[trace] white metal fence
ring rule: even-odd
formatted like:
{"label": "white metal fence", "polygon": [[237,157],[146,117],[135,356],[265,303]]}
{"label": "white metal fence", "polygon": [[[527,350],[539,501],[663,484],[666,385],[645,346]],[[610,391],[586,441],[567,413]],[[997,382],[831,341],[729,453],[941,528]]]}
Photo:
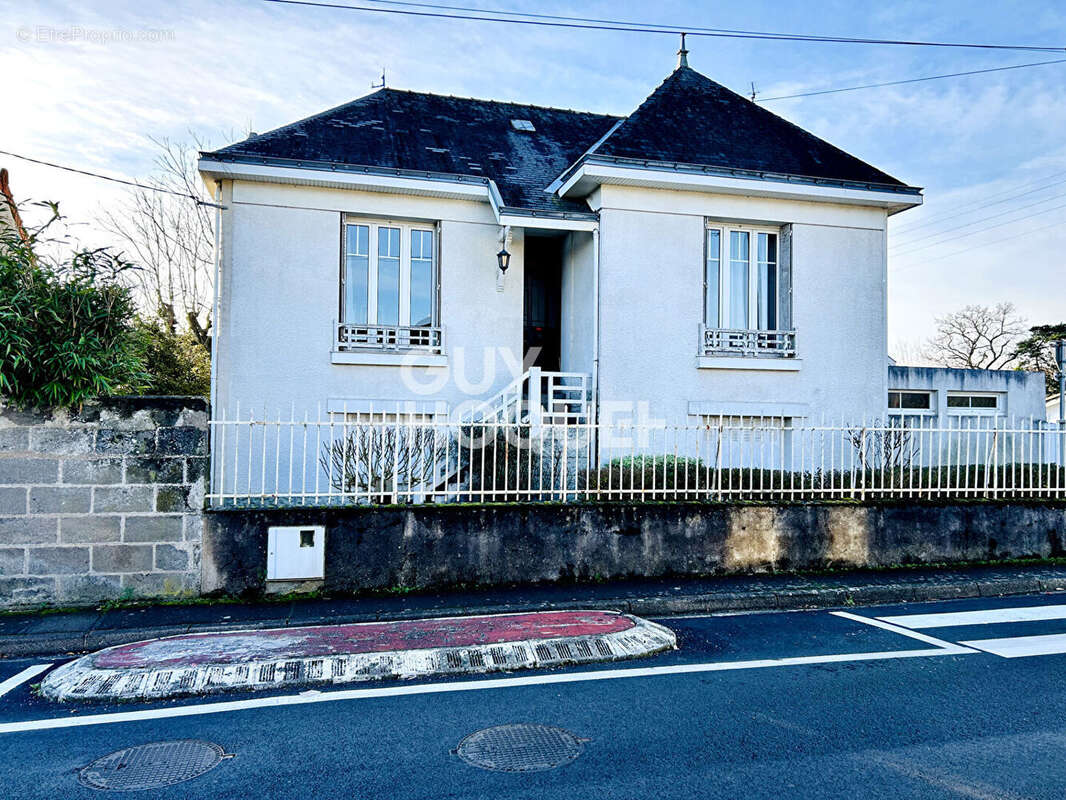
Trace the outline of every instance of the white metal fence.
{"label": "white metal fence", "polygon": [[937,426],[934,419],[803,425],[781,418],[713,418],[693,426],[479,421],[453,422],[425,415],[336,414],[313,420],[247,415],[212,420],[211,506],[332,505],[391,503],[624,500],[774,501],[905,498],[1066,499],[1066,471],[1062,456],[1066,431],[1041,421],[959,417],[949,426]]}

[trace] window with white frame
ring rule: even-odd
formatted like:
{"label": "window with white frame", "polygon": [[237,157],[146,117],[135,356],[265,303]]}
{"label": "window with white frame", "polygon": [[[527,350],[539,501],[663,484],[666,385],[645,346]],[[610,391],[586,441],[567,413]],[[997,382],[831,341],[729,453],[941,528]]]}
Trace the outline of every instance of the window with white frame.
{"label": "window with white frame", "polygon": [[895,415],[901,414],[932,413],[936,410],[933,401],[933,391],[891,390],[888,393],[888,405],[889,413]]}
{"label": "window with white frame", "polygon": [[1000,395],[995,393],[968,393],[948,392],[946,399],[946,406],[949,414],[993,415],[1000,413],[1002,403]]}
{"label": "window with white frame", "polygon": [[782,229],[745,226],[708,221],[705,234],[704,319],[702,349],[703,355],[765,355],[794,356],[794,336],[791,330],[790,287],[790,269],[784,269],[787,256]]}
{"label": "window with white frame", "polygon": [[442,333],[439,322],[438,289],[438,234],[433,224],[347,217],[343,223],[340,305],[340,323],[337,327],[336,349],[340,351],[371,349],[401,350],[412,349],[441,353],[443,349]]}
{"label": "window with white frame", "polygon": [[779,230],[709,223],[706,230],[705,321],[708,327],[741,330],[779,330],[781,321],[780,316],[783,290],[778,257]]}
{"label": "window with white frame", "polygon": [[437,323],[436,234],[434,225],[349,218],[344,223],[344,236],[341,301],[341,321],[350,325],[402,326],[423,327]]}

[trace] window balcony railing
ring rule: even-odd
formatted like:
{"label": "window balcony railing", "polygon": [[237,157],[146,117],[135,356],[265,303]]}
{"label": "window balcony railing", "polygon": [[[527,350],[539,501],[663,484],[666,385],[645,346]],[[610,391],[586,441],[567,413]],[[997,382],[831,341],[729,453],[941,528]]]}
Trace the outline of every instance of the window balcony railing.
{"label": "window balcony railing", "polygon": [[792,358],[796,356],[794,330],[759,330],[711,328],[700,326],[700,356],[770,357],[785,358]]}
{"label": "window balcony railing", "polygon": [[432,354],[443,354],[444,350],[443,328],[438,326],[406,326],[336,323],[334,349],[339,352],[364,351],[414,351]]}

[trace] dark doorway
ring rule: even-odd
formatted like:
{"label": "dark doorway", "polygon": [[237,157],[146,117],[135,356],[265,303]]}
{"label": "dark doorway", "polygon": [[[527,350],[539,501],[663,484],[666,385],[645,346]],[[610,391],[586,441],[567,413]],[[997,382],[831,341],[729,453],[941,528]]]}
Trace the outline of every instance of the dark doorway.
{"label": "dark doorway", "polygon": [[525,242],[524,283],[524,350],[527,355],[535,348],[539,350],[531,366],[538,366],[545,370],[556,371],[560,369],[560,321],[562,265],[564,236],[539,236],[527,234]]}

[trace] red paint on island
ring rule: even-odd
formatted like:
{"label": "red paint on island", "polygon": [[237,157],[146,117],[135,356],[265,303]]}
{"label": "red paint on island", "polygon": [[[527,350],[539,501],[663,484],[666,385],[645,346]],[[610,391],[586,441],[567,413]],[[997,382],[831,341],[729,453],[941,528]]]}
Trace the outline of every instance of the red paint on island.
{"label": "red paint on island", "polygon": [[91,656],[93,667],[106,669],[175,667],[236,664],[261,659],[311,658],[353,654],[512,643],[527,640],[553,639],[614,633],[633,628],[635,623],[624,615],[600,611],[557,611],[517,614],[259,630],[184,635],[117,646]]}

